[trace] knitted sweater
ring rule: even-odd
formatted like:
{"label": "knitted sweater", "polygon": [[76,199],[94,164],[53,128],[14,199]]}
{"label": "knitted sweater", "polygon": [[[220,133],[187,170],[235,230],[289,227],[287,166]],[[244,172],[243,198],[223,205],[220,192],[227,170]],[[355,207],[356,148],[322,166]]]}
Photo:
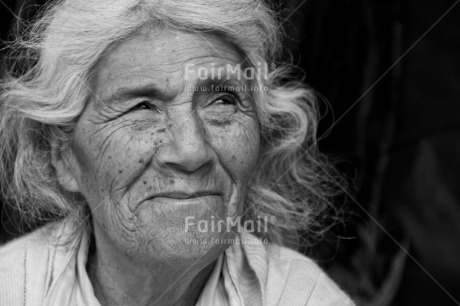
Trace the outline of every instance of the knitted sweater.
{"label": "knitted sweater", "polygon": [[[262,243],[258,238],[247,233],[241,233],[238,240],[221,255],[198,301],[198,306],[219,305],[239,306],[244,305],[281,305],[346,306],[354,304],[324,272],[310,259],[289,249],[275,245]],[[85,268],[88,250],[88,238],[86,234],[65,245],[57,242],[64,232],[65,227],[58,224],[52,227],[48,226],[12,241],[0,248],[0,305],[11,306],[20,305],[29,306],[48,305],[52,306],[73,305],[83,305],[100,306],[95,296]]]}

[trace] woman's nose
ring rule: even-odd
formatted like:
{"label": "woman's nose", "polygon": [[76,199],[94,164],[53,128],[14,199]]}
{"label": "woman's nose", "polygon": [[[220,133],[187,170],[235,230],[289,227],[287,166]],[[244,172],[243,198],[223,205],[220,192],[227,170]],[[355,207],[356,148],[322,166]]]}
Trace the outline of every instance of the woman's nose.
{"label": "woman's nose", "polygon": [[163,148],[158,151],[157,158],[163,165],[171,169],[183,172],[191,173],[203,168],[211,166],[213,161],[213,157],[212,150],[206,140],[205,130],[201,121],[195,113],[195,111],[188,112],[176,112],[169,125],[170,135],[171,139]]}

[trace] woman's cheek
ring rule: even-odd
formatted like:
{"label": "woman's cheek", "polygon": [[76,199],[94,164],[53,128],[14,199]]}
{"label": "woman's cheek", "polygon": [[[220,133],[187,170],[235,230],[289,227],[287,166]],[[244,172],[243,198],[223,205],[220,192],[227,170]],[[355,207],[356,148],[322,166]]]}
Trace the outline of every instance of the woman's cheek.
{"label": "woman's cheek", "polygon": [[77,154],[80,159],[84,159],[83,165],[82,180],[88,183],[87,189],[91,189],[93,198],[98,195],[103,198],[109,196],[114,199],[119,200],[124,197],[129,196],[129,191],[131,186],[144,171],[152,157],[158,148],[164,141],[164,133],[160,133],[165,129],[156,125],[151,125],[149,129],[145,129],[142,131],[134,131],[128,124],[121,127],[115,125],[111,128],[101,129],[99,133],[91,135],[83,135],[77,138],[81,140]]}
{"label": "woman's cheek", "polygon": [[260,145],[258,128],[255,122],[250,120],[243,122],[237,122],[229,128],[226,144],[224,144],[226,152],[229,152],[227,158],[228,162],[227,167],[231,167],[235,169],[235,173],[234,174],[236,179],[246,184],[253,170],[258,157],[259,147]]}
{"label": "woman's cheek", "polygon": [[230,171],[233,180],[238,181],[245,181],[252,171],[256,161],[257,161],[260,143],[258,125],[253,119],[249,117],[232,119],[227,125],[216,125],[211,121],[206,122],[207,126],[208,136],[210,144],[216,153],[223,167]]}
{"label": "woman's cheek", "polygon": [[228,216],[233,217],[240,215],[244,208],[243,203],[246,195],[247,185],[254,170],[258,157],[260,143],[259,138],[259,131],[257,122],[249,118],[248,120],[242,121],[234,121],[224,127],[216,126],[208,124],[207,129],[209,143],[217,155],[220,164],[230,176],[233,183],[231,194],[231,198],[227,200],[227,209]]}

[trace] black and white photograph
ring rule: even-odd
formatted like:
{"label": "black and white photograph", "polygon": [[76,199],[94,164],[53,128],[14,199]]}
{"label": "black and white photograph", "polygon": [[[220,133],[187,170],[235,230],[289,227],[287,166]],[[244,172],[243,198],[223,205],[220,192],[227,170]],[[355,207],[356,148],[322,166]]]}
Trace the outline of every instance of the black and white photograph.
{"label": "black and white photograph", "polygon": [[0,0],[0,306],[408,306],[460,306],[460,0],[110,0]]}

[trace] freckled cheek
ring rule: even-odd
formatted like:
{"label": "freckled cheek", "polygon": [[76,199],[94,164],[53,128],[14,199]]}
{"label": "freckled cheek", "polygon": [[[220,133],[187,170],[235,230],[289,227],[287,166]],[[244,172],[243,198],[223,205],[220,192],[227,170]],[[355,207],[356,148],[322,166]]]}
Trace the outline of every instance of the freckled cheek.
{"label": "freckled cheek", "polygon": [[249,123],[237,123],[227,127],[220,131],[214,131],[212,137],[215,149],[220,156],[221,160],[226,168],[232,173],[234,179],[241,182],[246,183],[250,176],[253,170],[258,157],[259,147],[260,145],[259,132],[256,124],[251,122]]}
{"label": "freckled cheek", "polygon": [[[80,149],[77,153],[82,165],[82,180],[87,182],[89,189],[94,189],[97,185],[99,190],[91,190],[91,193],[97,192],[100,196],[104,196],[108,193],[113,194],[114,190],[119,191],[121,195],[125,193],[128,188],[145,169],[146,165],[151,159],[153,154],[165,141],[165,133],[157,132],[158,129],[162,130],[163,128],[152,127],[154,128],[145,131],[134,133],[129,133],[126,131],[119,131],[110,135],[109,138],[99,137],[91,142],[80,145]],[[102,148],[105,144],[106,148]]]}
{"label": "freckled cheek", "polygon": [[106,168],[110,171],[110,176],[116,178],[116,181],[119,182],[128,179],[132,176],[136,176],[145,170],[146,165],[151,161],[153,156],[158,149],[166,140],[160,135],[152,135],[146,132],[142,132],[134,136],[127,142],[114,143],[114,147],[108,154],[112,153],[114,158],[102,157],[105,163]]}

